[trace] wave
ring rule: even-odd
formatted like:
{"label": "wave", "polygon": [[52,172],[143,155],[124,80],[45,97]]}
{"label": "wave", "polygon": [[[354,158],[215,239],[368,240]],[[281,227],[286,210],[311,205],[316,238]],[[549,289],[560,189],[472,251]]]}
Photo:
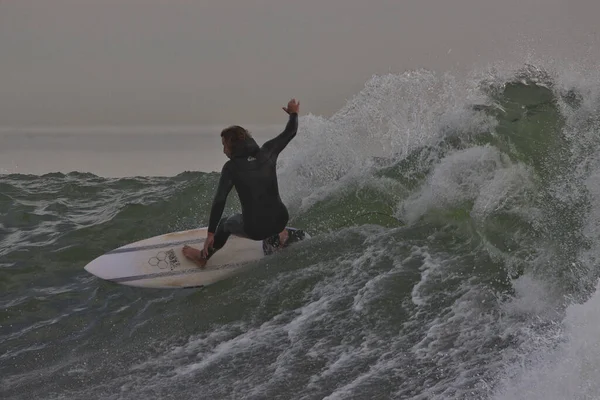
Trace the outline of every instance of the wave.
{"label": "wave", "polygon": [[[251,388],[247,398],[298,395],[305,398],[389,397],[408,398],[527,398],[548,394],[556,376],[564,377],[560,399],[574,397],[594,366],[591,356],[595,341],[585,341],[596,329],[586,321],[598,306],[598,228],[600,220],[599,80],[572,77],[529,65],[512,72],[491,70],[463,79],[423,70],[376,76],[333,117],[302,116],[299,132],[279,161],[281,195],[291,211],[290,225],[307,230],[315,238],[292,254],[264,261],[260,270],[194,295],[141,294],[133,289],[109,286],[86,275],[80,268],[88,261],[112,248],[161,233],[206,225],[218,173],[185,172],[172,177],[103,178],[87,173],[0,176],[0,271],[1,303],[0,353],[26,364],[31,351],[47,358],[35,367],[52,396],[96,396],[134,398],[144,394],[164,394],[176,387],[180,395],[200,386],[214,397],[231,396]],[[56,326],[73,335],[77,358],[59,361],[55,356],[72,342],[39,348],[32,343],[36,336],[52,336]],[[38,393],[24,367],[2,367],[6,379],[0,388],[9,395],[23,390]],[[98,318],[117,319],[116,332],[123,340],[115,354],[100,353],[91,341],[111,342]],[[88,388],[73,388],[71,375],[87,378]],[[230,196],[225,213],[239,211],[237,196]],[[127,377],[116,373],[114,363],[128,369]],[[50,307],[42,306],[39,297],[52,298]],[[89,328],[78,333],[77,325],[82,319]],[[597,386],[590,385],[586,393],[598,395]],[[143,350],[135,357],[128,345]],[[56,311],[67,307],[75,316]]]}

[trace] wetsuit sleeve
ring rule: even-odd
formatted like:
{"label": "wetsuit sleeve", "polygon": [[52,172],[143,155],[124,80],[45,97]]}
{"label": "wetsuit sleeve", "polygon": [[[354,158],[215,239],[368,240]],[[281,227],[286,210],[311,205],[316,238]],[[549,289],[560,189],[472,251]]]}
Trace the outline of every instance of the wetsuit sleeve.
{"label": "wetsuit sleeve", "polygon": [[276,158],[279,154],[295,136],[297,132],[298,126],[298,113],[293,113],[289,115],[289,119],[287,124],[283,132],[276,137],[264,143],[262,147],[268,154],[270,158]]}
{"label": "wetsuit sleeve", "polygon": [[213,200],[209,221],[208,232],[215,233],[218,224],[226,204],[227,197],[233,186],[233,183],[231,175],[226,163],[222,169],[218,186],[217,191]]}

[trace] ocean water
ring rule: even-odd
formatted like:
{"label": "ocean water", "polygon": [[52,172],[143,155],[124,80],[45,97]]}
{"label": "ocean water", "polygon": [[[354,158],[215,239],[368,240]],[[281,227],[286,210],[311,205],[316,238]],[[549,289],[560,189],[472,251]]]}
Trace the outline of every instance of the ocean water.
{"label": "ocean water", "polygon": [[[0,396],[7,399],[181,399],[600,399],[600,291],[598,285],[600,200],[600,79],[592,73],[527,65],[514,69],[479,70],[464,78],[422,70],[375,76],[331,118],[303,115],[297,136],[282,154],[278,171],[282,196],[292,213],[289,225],[307,230],[314,238],[261,261],[238,276],[200,290],[142,290],[101,281],[82,269],[88,261],[118,246],[158,234],[205,225],[219,173],[196,172],[174,162],[174,174],[109,177],[87,172],[85,166],[68,173],[6,173],[0,177]],[[240,210],[235,194],[229,200],[225,213]],[[155,151],[141,146],[140,154]]]}

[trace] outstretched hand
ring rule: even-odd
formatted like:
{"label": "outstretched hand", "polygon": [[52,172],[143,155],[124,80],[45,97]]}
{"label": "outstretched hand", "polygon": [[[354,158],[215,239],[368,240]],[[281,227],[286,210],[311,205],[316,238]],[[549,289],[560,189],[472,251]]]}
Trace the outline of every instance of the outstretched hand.
{"label": "outstretched hand", "polygon": [[287,107],[282,107],[282,108],[286,113],[291,114],[296,113],[296,115],[299,111],[299,108],[300,102],[297,102],[296,99],[291,99],[288,103]]}

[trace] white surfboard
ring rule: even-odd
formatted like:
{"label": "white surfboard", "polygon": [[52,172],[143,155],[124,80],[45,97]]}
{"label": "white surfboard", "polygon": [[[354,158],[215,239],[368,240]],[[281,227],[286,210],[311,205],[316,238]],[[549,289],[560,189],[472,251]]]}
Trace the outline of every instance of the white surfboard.
{"label": "white surfboard", "polygon": [[[202,250],[207,232],[207,228],[200,228],[161,235],[135,242],[115,249],[93,260],[85,266],[85,270],[102,279],[117,283],[131,286],[151,288],[196,288],[206,286],[232,276],[253,261],[259,260],[273,251],[272,241],[256,241],[231,235],[225,245],[211,257],[204,268],[198,267],[183,255],[182,249],[185,244]],[[290,237],[286,246],[310,236],[302,231],[289,227]]]}

